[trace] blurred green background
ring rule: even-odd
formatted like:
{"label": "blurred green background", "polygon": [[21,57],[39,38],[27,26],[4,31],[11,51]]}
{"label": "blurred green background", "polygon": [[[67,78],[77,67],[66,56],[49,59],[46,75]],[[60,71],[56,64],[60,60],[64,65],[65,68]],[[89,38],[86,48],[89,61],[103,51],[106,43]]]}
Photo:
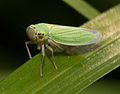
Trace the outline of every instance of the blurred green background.
{"label": "blurred green background", "polygon": [[[47,0],[49,1],[43,0],[1,0],[0,3],[0,28],[1,26],[0,33],[0,81],[4,79],[7,75],[13,71],[18,67],[28,60],[29,60],[29,58],[24,44],[28,39],[26,35],[26,27],[30,25],[30,24],[43,23],[49,23],[74,26],[79,26],[88,21],[90,20],[85,17],[85,16],[79,13],[71,7],[66,3],[61,0]],[[101,94],[102,91],[106,92],[102,94],[113,94],[112,91],[115,91],[114,94],[118,94],[120,85],[120,78],[119,74],[120,72],[120,68],[117,68],[117,69],[108,74],[104,77],[98,81],[94,84],[89,87],[83,92],[80,94],[96,94],[95,92],[98,94]],[[111,8],[120,3],[120,0],[85,0],[87,3],[91,5],[97,10],[101,13]],[[35,46],[30,46],[33,55],[36,55],[34,54],[38,53]],[[109,90],[108,91],[104,90],[105,88]],[[96,91],[101,91],[99,92]]]}

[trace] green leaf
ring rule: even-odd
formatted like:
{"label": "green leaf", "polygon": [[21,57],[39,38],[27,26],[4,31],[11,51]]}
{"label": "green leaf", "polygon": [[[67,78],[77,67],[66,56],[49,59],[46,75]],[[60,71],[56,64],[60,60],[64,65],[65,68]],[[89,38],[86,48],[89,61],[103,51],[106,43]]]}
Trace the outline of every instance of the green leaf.
{"label": "green leaf", "polygon": [[100,14],[100,12],[88,3],[84,0],[62,0],[69,5],[79,13],[86,17],[88,20],[89,18],[89,20],[94,18]]}
{"label": "green leaf", "polygon": [[78,94],[80,92],[88,86],[111,71],[116,68],[120,65],[120,10],[120,5],[119,5],[114,8],[106,12],[98,17],[87,23],[82,26],[83,27],[100,30],[103,36],[100,42],[100,46],[92,51],[90,52],[86,52],[85,54],[81,54],[76,56],[74,56],[56,55],[55,58],[56,63],[59,69],[55,70],[49,59],[47,57],[45,58],[45,62],[43,70],[43,76],[41,79],[40,74],[40,69],[41,55],[39,54],[37,55],[32,59],[27,62],[20,67],[10,75],[7,78],[0,82],[0,94],[73,94],[77,93]]}

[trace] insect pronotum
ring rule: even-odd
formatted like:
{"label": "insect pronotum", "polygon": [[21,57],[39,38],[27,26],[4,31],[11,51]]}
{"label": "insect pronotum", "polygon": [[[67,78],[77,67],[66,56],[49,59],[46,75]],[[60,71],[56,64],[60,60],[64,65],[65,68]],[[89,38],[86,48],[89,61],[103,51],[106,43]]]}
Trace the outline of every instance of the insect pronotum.
{"label": "insect pronotum", "polygon": [[[78,27],[64,26],[52,24],[42,23],[38,23],[40,24],[30,25],[31,26],[27,27],[26,32],[30,40],[31,41],[26,41],[25,43],[28,54],[30,59],[32,58],[30,51],[28,47],[28,44],[35,44],[37,45],[37,49],[40,50],[41,48],[42,55],[42,59],[40,67],[40,75],[42,78],[42,66],[44,62],[45,53],[45,49],[49,50],[51,52],[52,56],[52,62],[56,70],[58,69],[56,65],[54,59],[54,55],[52,54],[56,51],[63,52],[69,53],[67,54],[71,54],[73,53],[69,52],[70,49],[67,49],[68,51],[64,51],[67,50],[63,48],[67,47],[66,48],[70,46],[73,47],[83,46],[88,45],[95,44],[99,39],[100,41],[101,35],[102,37],[101,33],[96,30],[92,30]],[[72,52],[75,50],[73,48],[73,50]]]}

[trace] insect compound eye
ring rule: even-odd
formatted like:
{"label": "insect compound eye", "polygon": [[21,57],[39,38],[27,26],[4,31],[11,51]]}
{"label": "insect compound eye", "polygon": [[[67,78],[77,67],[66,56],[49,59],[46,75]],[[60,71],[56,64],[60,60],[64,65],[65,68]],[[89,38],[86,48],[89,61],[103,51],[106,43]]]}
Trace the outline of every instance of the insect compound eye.
{"label": "insect compound eye", "polygon": [[43,37],[45,35],[43,31],[41,34]]}
{"label": "insect compound eye", "polygon": [[39,35],[41,35],[40,31],[38,34]]}
{"label": "insect compound eye", "polygon": [[37,37],[41,39],[44,37],[44,32],[37,32]]}

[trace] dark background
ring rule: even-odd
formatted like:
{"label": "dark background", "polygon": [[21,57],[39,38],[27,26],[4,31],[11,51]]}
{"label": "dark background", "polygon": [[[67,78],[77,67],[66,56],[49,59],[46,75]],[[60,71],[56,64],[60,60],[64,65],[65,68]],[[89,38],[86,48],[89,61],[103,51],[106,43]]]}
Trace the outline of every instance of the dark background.
{"label": "dark background", "polygon": [[[4,71],[8,70],[12,71],[18,67],[29,59],[28,56],[25,46],[25,41],[29,39],[27,38],[26,33],[26,27],[30,25],[30,24],[43,23],[41,22],[47,23],[51,23],[64,25],[79,26],[84,23],[88,21],[85,17],[81,15],[65,3],[61,0],[17,0],[1,0],[0,3],[0,71]],[[119,3],[120,3],[120,0],[86,0],[86,1],[102,13],[103,12],[116,5]],[[119,79],[120,77],[120,76],[118,76],[120,72],[120,68],[118,68],[113,71],[105,76],[106,77],[107,77],[110,79]],[[33,47],[32,49],[32,53],[34,56],[37,52],[35,48],[37,47]]]}

